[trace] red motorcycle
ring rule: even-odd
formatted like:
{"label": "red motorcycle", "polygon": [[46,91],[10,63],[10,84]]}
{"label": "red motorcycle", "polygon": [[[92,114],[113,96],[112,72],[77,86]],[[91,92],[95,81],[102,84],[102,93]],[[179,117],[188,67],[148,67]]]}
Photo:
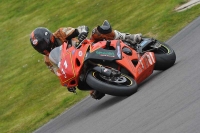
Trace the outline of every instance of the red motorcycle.
{"label": "red motorcycle", "polygon": [[63,45],[52,50],[50,54],[51,58],[51,62],[57,67],[57,75],[60,79],[61,84],[69,88],[76,87],[81,90],[96,90],[102,93],[117,96],[128,96],[136,92],[138,88],[137,85],[139,84],[152,74],[153,70],[164,70],[170,68],[175,63],[176,57],[174,50],[170,46],[155,39],[151,38],[142,38],[141,43],[134,46],[132,46],[128,43],[120,40],[114,40],[100,41],[95,43],[87,38],[76,47],[72,47],[68,48],[68,44],[64,43]]}

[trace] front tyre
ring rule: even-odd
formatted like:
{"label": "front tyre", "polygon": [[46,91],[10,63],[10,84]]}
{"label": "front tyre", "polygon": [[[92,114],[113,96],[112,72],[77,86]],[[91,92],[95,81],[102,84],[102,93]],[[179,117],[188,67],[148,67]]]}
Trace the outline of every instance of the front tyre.
{"label": "front tyre", "polygon": [[137,85],[136,81],[132,78],[126,75],[122,74],[120,74],[122,75],[113,80],[113,78],[101,75],[100,73],[95,71],[92,71],[88,73],[86,80],[87,84],[92,88],[93,88],[98,91],[107,94],[117,96],[127,96],[131,95],[136,92],[137,92]]}
{"label": "front tyre", "polygon": [[174,65],[174,64],[176,60],[176,55],[173,49],[168,45],[164,43],[158,41],[159,44],[160,42],[161,46],[162,47],[158,48],[155,52],[154,50],[156,60],[156,64],[155,65],[154,70],[165,70],[169,68]]}

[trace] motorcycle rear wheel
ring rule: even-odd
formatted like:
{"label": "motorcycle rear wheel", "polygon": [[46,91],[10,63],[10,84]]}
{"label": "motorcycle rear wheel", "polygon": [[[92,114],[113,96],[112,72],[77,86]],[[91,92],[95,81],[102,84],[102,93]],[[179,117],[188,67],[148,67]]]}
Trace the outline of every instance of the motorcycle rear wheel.
{"label": "motorcycle rear wheel", "polygon": [[155,52],[154,50],[156,61],[155,65],[154,70],[165,70],[169,68],[174,65],[174,64],[176,60],[176,55],[173,49],[168,45],[162,42],[159,42],[161,45],[160,49],[159,47]]}
{"label": "motorcycle rear wheel", "polygon": [[[87,76],[86,81],[89,86],[95,90],[96,90],[103,93],[115,96],[129,96],[137,92],[137,85],[136,81],[132,78],[128,76],[123,74],[114,82],[113,81],[111,82],[105,78],[102,78],[102,75],[98,72],[92,71],[90,72],[89,72]],[[107,79],[109,78],[108,76]]]}

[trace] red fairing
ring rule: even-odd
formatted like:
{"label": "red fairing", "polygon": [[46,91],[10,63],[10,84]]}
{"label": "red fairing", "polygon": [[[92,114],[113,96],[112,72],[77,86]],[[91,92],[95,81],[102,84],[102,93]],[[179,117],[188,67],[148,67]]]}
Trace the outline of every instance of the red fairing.
{"label": "red fairing", "polygon": [[62,46],[61,59],[59,69],[58,71],[59,75],[58,75],[60,79],[62,85],[65,86],[69,87],[73,87],[78,85],[78,80],[80,72],[80,68],[81,69],[84,62],[84,58],[87,50],[89,46],[90,45],[84,45],[83,43],[80,49],[77,49],[74,47],[67,48],[67,43],[64,43]]}
{"label": "red fairing", "polygon": [[[67,43],[64,43],[62,46],[61,59],[59,68],[58,73],[62,85],[65,86],[70,87],[74,87],[78,85],[78,80],[80,75],[80,71],[84,63],[84,59],[88,49],[90,49],[89,52],[91,53],[95,51],[100,48],[105,48],[106,46],[106,41],[101,41],[94,44],[91,40],[84,40],[83,44],[78,49],[74,47],[67,48]],[[128,55],[122,52],[122,59],[120,60],[116,60],[116,62],[119,66],[120,67],[118,68],[123,67],[127,69],[138,84],[145,80],[146,78],[152,74],[154,68],[155,62],[155,57],[153,52],[147,52],[141,56],[133,49],[128,46],[121,41],[120,42],[120,44],[121,52],[124,47],[126,47],[132,50],[132,55]],[[110,46],[116,48],[116,44],[119,40],[111,40],[111,42]],[[136,66],[132,63],[133,60],[137,60],[138,62]]]}

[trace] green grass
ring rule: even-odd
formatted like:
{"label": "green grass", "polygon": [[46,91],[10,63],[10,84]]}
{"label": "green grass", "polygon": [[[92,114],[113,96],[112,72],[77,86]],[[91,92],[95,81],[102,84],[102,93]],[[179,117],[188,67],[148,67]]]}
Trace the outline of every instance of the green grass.
{"label": "green grass", "polygon": [[146,1],[136,0],[109,0],[105,1],[99,0],[92,1],[86,0],[56,0],[52,1],[46,0],[1,0],[0,3],[0,72],[0,129],[1,133],[14,133],[31,132],[38,128],[51,119],[55,117],[80,100],[88,95],[89,92],[78,91],[78,95],[75,95],[68,92],[65,87],[61,86],[58,78],[49,71],[44,64],[43,60],[43,56],[36,52],[31,46],[29,40],[29,35],[34,28],[41,26],[49,28],[52,32],[60,27],[64,27],[68,26],[72,27],[76,27],[80,25],[86,25],[90,27],[90,31],[96,26],[101,24],[106,18],[110,22],[113,28],[122,32],[137,33],[143,33],[143,35],[154,37],[163,41],[167,40],[179,31],[190,22],[200,15],[200,4],[184,12],[175,12],[174,8],[181,4],[185,3],[188,0],[144,0]]}

